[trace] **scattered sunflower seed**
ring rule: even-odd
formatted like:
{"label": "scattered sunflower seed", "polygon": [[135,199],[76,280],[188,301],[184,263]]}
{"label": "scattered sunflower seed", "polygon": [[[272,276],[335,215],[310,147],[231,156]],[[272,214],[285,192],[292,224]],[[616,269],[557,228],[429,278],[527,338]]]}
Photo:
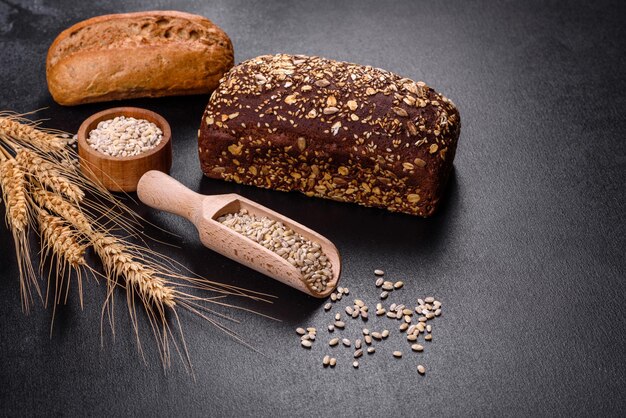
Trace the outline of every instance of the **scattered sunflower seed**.
{"label": "scattered sunflower seed", "polygon": [[418,365],[417,368],[417,370],[420,375],[424,375],[426,370],[424,369],[426,368],[422,365]]}
{"label": "scattered sunflower seed", "polygon": [[395,290],[396,289],[399,289],[403,287],[404,283],[402,281],[398,281],[396,282],[395,282],[393,286]]}
{"label": "scattered sunflower seed", "polygon": [[377,269],[373,271],[376,276],[383,276],[385,274],[383,270]]}
{"label": "scattered sunflower seed", "polygon": [[302,346],[306,348],[311,348],[312,344],[312,342],[308,340],[302,340],[301,343]]}
{"label": "scattered sunflower seed", "polygon": [[375,347],[368,347],[367,349],[367,353],[369,354],[373,354],[375,351]]}
{"label": "scattered sunflower seed", "polygon": [[418,344],[413,344],[411,347],[412,350],[418,352],[419,352],[423,351],[424,347],[422,345]]}
{"label": "scattered sunflower seed", "polygon": [[375,283],[376,287],[379,287],[383,285],[384,280],[381,276],[381,278],[378,278]]}
{"label": "scattered sunflower seed", "polygon": [[335,367],[335,366],[337,362],[336,358],[331,358],[329,362],[330,367]]}
{"label": "scattered sunflower seed", "polygon": [[296,333],[299,335],[304,335],[306,333],[305,329],[304,329],[300,327],[296,329]]}
{"label": "scattered sunflower seed", "polygon": [[363,350],[361,349],[357,349],[359,350],[356,350],[354,354],[354,358],[358,358],[362,356],[363,354]]}
{"label": "scattered sunflower seed", "polygon": [[330,357],[331,356],[328,355],[324,356],[323,361],[323,366],[326,367],[330,364]]}
{"label": "scattered sunflower seed", "polygon": [[345,328],[345,323],[342,321],[336,321],[334,324],[335,327],[341,329]]}
{"label": "scattered sunflower seed", "polygon": [[350,347],[351,345],[351,341],[349,339],[345,338],[343,338],[342,341],[343,345],[347,347]]}
{"label": "scattered sunflower seed", "polygon": [[327,303],[324,307],[325,310],[327,311],[331,309],[332,305],[331,303]]}
{"label": "scattered sunflower seed", "polygon": [[381,300],[382,299],[386,299],[388,297],[388,293],[387,291],[383,291],[380,295]]}
{"label": "scattered sunflower seed", "polygon": [[431,341],[432,339],[432,334],[428,334],[424,336],[424,339],[427,341]]}
{"label": "scattered sunflower seed", "polygon": [[333,338],[329,341],[329,345],[332,346],[336,346],[338,344],[339,340],[339,338]]}
{"label": "scattered sunflower seed", "polygon": [[402,352],[400,351],[394,351],[393,354],[393,356],[397,358],[401,358],[402,356]]}
{"label": "scattered sunflower seed", "polygon": [[354,361],[352,364],[354,368],[358,368],[359,367],[359,363],[358,361]]}

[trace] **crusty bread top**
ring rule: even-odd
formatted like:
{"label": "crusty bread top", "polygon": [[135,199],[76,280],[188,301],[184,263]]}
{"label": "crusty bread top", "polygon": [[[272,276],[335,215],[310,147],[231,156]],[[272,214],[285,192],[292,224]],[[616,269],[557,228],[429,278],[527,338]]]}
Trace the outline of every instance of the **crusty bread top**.
{"label": "crusty bread top", "polygon": [[131,13],[105,15],[92,18],[82,21],[63,31],[55,40],[48,51],[47,62],[49,67],[53,66],[60,60],[77,52],[86,52],[90,50],[121,49],[136,47],[147,44],[151,45],[176,42],[182,47],[210,46],[216,44],[230,50],[230,40],[224,31],[207,19],[201,16],[177,11],[148,11]]}
{"label": "crusty bread top", "polygon": [[348,164],[364,159],[407,175],[427,176],[425,170],[437,178],[441,168],[450,168],[460,130],[460,117],[455,105],[448,99],[422,82],[416,82],[381,69],[323,58],[297,55],[278,54],[262,56],[247,61],[231,69],[224,77],[220,85],[211,98],[203,122],[202,131],[207,133],[211,130],[241,137],[246,130],[265,131],[269,136],[258,141],[272,141],[272,134],[287,134],[292,138],[305,137],[320,154],[324,149],[341,151]]}

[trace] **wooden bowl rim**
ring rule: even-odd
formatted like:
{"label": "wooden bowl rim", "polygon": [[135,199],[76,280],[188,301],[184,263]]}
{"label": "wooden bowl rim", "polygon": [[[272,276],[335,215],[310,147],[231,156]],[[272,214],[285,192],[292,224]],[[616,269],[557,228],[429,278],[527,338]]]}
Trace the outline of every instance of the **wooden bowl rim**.
{"label": "wooden bowl rim", "polygon": [[[100,160],[118,161],[122,162],[127,161],[135,161],[150,157],[160,152],[167,146],[171,139],[171,129],[167,120],[157,113],[147,109],[135,107],[115,107],[98,112],[84,120],[80,126],[78,132],[78,145],[81,150]],[[108,155],[95,150],[87,143],[86,138],[89,132],[94,129],[96,124],[102,121],[112,119],[118,116],[128,116],[133,113],[142,115],[140,118],[144,119],[156,124],[162,130],[162,140],[156,147],[148,151],[133,156],[119,157]],[[130,116],[136,118],[138,116]]]}

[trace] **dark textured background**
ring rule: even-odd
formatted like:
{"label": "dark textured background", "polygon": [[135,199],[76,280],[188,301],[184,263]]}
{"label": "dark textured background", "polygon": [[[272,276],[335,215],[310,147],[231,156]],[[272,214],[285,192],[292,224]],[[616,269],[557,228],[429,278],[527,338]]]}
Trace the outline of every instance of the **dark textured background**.
{"label": "dark textured background", "polygon": [[[141,364],[122,303],[118,306],[116,340],[105,327],[104,348],[100,342],[100,309],[105,289],[90,282],[85,289],[86,306],[81,312],[74,293],[71,302],[58,310],[53,336],[49,337],[51,313],[38,306],[28,318],[21,313],[12,240],[4,227],[0,230],[0,415],[185,415],[206,416],[269,415],[432,416],[573,415],[625,415],[625,379],[625,180],[626,34],[623,1],[431,1],[427,2],[329,1],[325,2],[155,1],[148,6],[137,0],[97,2],[57,1],[20,2],[0,0],[0,108],[22,112],[48,106],[38,116],[51,119],[46,125],[75,132],[83,119],[113,103],[63,108],[52,102],[45,84],[45,54],[50,43],[61,30],[92,15],[147,9],[177,9],[206,15],[232,37],[238,62],[256,55],[278,52],[314,54],[377,66],[429,83],[457,103],[464,121],[453,176],[442,211],[428,221],[382,211],[203,179],[196,156],[196,131],[207,96],[126,102],[158,111],[171,122],[174,136],[174,177],[201,193],[238,192],[317,230],[335,242],[344,259],[342,284],[374,306],[378,295],[371,272],[379,267],[408,284],[389,300],[413,304],[416,297],[434,294],[444,302],[444,315],[434,323],[434,340],[421,355],[412,354],[391,323],[392,337],[353,371],[349,349],[336,349],[339,364],[335,370],[321,369],[321,357],[328,351],[325,325],[330,321],[320,302],[277,284],[202,247],[190,223],[140,208],[149,220],[184,237],[170,240],[185,250],[165,250],[201,275],[279,295],[275,306],[244,304],[283,319],[281,324],[249,314],[235,314],[243,323],[234,327],[267,356],[256,354],[196,317],[181,315],[197,379],[189,377],[178,360],[164,375],[145,327],[141,330],[148,366]],[[311,353],[300,348],[293,328],[310,323],[322,329]],[[391,359],[390,351],[399,348],[407,353],[401,361]],[[418,361],[427,366],[427,376],[421,378],[414,370]],[[345,334],[354,339],[360,328],[351,321]],[[373,319],[368,326],[376,329],[390,321]]]}

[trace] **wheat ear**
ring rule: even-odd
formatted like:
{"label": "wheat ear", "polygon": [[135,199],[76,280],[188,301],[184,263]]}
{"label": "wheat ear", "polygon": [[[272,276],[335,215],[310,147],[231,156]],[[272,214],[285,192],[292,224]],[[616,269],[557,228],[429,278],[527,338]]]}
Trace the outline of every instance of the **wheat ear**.
{"label": "wheat ear", "polygon": [[[71,274],[72,271],[76,272],[81,309],[83,305],[82,276],[82,269],[87,267],[84,256],[86,246],[80,243],[80,234],[69,226],[62,218],[51,215],[45,211],[41,210],[38,217],[39,229],[42,245],[40,268],[43,268],[45,261],[49,255],[52,255],[53,262],[56,261],[56,273],[54,279],[55,286],[54,291],[54,305],[61,303],[62,299],[65,304],[69,293]],[[46,294],[46,302],[50,292],[50,286],[52,279],[49,273],[48,280],[48,288]]]}
{"label": "wheat ear", "polygon": [[31,196],[38,206],[58,215],[83,234],[90,234],[92,231],[92,222],[75,205],[58,195],[40,188],[32,188]]}
{"label": "wheat ear", "polygon": [[31,289],[34,288],[41,298],[41,294],[34,270],[30,261],[30,253],[27,238],[29,226],[29,209],[25,176],[24,172],[14,159],[3,156],[4,160],[0,162],[0,185],[6,210],[6,222],[12,232],[20,276],[20,291],[23,311],[28,312],[33,299]]}
{"label": "wheat ear", "polygon": [[35,123],[29,120],[23,118],[19,115],[6,112],[0,113],[0,138],[7,140],[14,140],[25,146],[30,147],[49,152],[59,152],[63,151],[69,140],[63,137],[68,135],[56,131],[37,128]]}
{"label": "wheat ear", "polygon": [[60,164],[45,160],[34,152],[26,149],[20,149],[16,154],[16,160],[28,175],[34,176],[42,185],[52,191],[65,196],[75,202],[81,202],[85,195],[81,188],[59,172]]}

